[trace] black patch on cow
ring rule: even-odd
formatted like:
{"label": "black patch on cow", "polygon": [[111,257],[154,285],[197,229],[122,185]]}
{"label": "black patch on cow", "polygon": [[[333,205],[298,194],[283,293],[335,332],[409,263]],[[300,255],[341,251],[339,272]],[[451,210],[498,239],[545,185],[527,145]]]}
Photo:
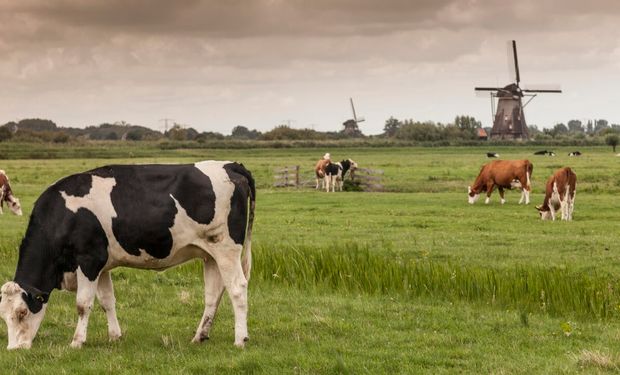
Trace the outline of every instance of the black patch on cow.
{"label": "black patch on cow", "polygon": [[[54,288],[60,288],[64,272],[74,272],[79,265],[86,276],[91,280],[95,280],[106,262],[108,255],[107,251],[108,241],[101,225],[93,213],[85,209],[80,209],[75,213],[67,209],[60,192],[69,190],[71,179],[64,179],[53,185],[44,192],[35,204],[25,236],[20,246],[19,259],[14,279],[26,292],[21,296],[34,314],[39,311]],[[74,192],[80,189],[70,189]]]}
{"label": "black patch on cow", "polygon": [[140,256],[140,248],[155,258],[162,259],[169,256],[173,243],[172,235],[169,230],[173,225],[177,210],[173,197],[177,200],[191,218],[200,224],[208,224],[213,220],[215,213],[215,200],[212,184],[208,176],[192,165],[144,165],[140,166],[110,166],[91,171],[95,176],[115,178],[116,182],[111,194],[111,200],[117,215],[112,221],[113,232],[120,245],[130,254]]}
{"label": "black patch on cow", "polygon": [[228,226],[230,236],[236,244],[243,244],[245,240],[246,229],[248,210],[248,198],[255,199],[255,192],[254,181],[250,172],[245,169],[242,164],[232,163],[223,165],[228,175],[228,176],[235,186],[231,200],[231,210],[228,217]]}
{"label": "black patch on cow", "polygon": [[342,168],[340,165],[332,163],[329,163],[325,168],[325,174],[328,175],[337,175],[338,173]]}
{"label": "black patch on cow", "polygon": [[87,173],[80,173],[82,174],[73,175],[62,179],[58,181],[55,185],[59,191],[64,191],[68,196],[82,197],[86,195],[90,192],[92,185],[92,176]]}

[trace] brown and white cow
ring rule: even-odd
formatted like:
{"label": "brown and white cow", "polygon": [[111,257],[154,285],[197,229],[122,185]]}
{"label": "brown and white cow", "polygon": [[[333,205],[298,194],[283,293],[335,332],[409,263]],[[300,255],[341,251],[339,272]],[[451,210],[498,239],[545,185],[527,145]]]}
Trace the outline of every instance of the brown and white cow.
{"label": "brown and white cow", "polygon": [[326,153],[323,157],[322,159],[318,160],[315,166],[316,186],[315,188],[318,189],[321,182],[323,182],[323,189],[325,186],[324,180],[325,176],[325,169],[331,162],[331,157],[329,153]]}
{"label": "brown and white cow", "polygon": [[542,220],[555,220],[557,211],[561,210],[561,219],[571,221],[574,208],[575,193],[576,187],[576,174],[567,166],[556,171],[547,181],[544,201],[542,205],[536,206]]}
{"label": "brown and white cow", "polygon": [[0,170],[0,214],[3,214],[3,206],[5,202],[11,211],[18,216],[22,216],[22,211],[20,202],[18,198],[14,196],[12,190],[10,186],[9,179],[4,170]]}
{"label": "brown and white cow", "polygon": [[489,203],[493,189],[497,186],[500,194],[501,204],[505,204],[504,193],[504,189],[522,188],[522,192],[519,204],[524,203],[529,204],[529,196],[531,189],[530,181],[533,168],[532,163],[528,160],[496,160],[484,165],[481,170],[473,185],[468,187],[468,201],[471,205],[476,202],[482,192],[486,192],[486,196],[485,204]]}

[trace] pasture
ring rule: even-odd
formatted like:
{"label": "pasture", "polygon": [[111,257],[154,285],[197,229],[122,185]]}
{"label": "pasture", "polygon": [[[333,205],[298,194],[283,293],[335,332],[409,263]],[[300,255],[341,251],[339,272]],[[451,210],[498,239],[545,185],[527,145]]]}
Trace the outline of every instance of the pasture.
{"label": "pasture", "polygon": [[[1,353],[0,368],[9,373],[127,372],[188,373],[354,373],[567,373],[620,371],[620,198],[620,160],[606,148],[580,148],[584,156],[568,158],[569,148],[556,148],[557,157],[534,156],[535,147],[495,147],[502,159],[528,158],[534,165],[530,206],[518,206],[519,192],[507,191],[507,203],[501,207],[497,191],[488,204],[467,205],[466,192],[486,159],[487,148],[357,148],[337,149],[169,150],[160,153],[140,151],[132,158],[105,158],[105,151],[97,151],[98,159],[0,160],[0,168],[8,172],[15,193],[21,200],[25,216],[0,215],[0,283],[12,278],[19,246],[34,200],[50,184],[65,175],[112,163],[192,162],[207,159],[242,161],[253,173],[259,187],[253,239],[253,266],[249,292],[249,321],[250,341],[244,351],[233,348],[233,318],[228,298],[224,297],[209,341],[197,346],[190,342],[201,315],[203,293],[201,265],[196,261],[161,273],[127,269],[113,270],[119,320],[125,336],[118,342],[108,343],[104,315],[98,308],[91,316],[88,340],[81,351],[68,348],[77,320],[73,293],[53,292],[46,316],[31,350]],[[384,170],[385,193],[348,192],[329,194],[322,191],[273,188],[273,170],[286,165],[300,165],[308,175],[324,152],[331,152],[333,160],[352,158],[362,167]],[[540,222],[534,205],[542,203],[544,184],[551,172],[562,166],[570,166],[578,176],[574,222]],[[6,346],[6,328],[2,323],[0,345]]]}

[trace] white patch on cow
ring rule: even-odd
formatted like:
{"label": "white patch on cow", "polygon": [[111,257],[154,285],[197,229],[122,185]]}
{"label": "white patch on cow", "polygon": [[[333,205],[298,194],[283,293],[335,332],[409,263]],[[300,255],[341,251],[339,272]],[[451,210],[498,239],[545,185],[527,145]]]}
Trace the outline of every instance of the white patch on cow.
{"label": "white patch on cow", "polygon": [[29,349],[45,314],[47,304],[44,303],[42,309],[34,315],[29,309],[21,295],[26,292],[15,282],[7,282],[1,287],[0,315],[7,325],[8,344],[7,349]]}
{"label": "white patch on cow", "polygon": [[485,200],[485,204],[489,204],[490,202],[490,197],[487,196]]}
{"label": "white patch on cow", "polygon": [[468,186],[468,202],[469,204],[473,204],[479,199],[479,195],[481,194],[474,194],[472,197],[471,194],[472,191],[471,186]]}
{"label": "white patch on cow", "polygon": [[501,205],[505,204],[506,200],[503,198],[500,199],[500,204],[503,204]]}

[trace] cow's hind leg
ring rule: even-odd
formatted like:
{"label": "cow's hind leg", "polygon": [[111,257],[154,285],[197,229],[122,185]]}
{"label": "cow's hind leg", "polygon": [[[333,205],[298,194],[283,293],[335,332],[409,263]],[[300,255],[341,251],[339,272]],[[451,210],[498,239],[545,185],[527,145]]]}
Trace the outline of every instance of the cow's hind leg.
{"label": "cow's hind leg", "polygon": [[209,338],[209,331],[214,321],[215,315],[223,293],[224,287],[218,266],[213,258],[210,257],[204,260],[203,268],[205,293],[204,299],[205,303],[205,308],[202,319],[199,324],[195,335],[191,342],[199,343]]}
{"label": "cow's hind leg", "polygon": [[76,272],[77,278],[77,295],[76,299],[78,315],[78,322],[71,346],[74,348],[80,348],[86,340],[89,315],[92,309],[95,297],[97,291],[98,279],[91,281],[84,274],[79,267]]}
{"label": "cow's hind leg", "polygon": [[104,311],[105,311],[108,324],[108,333],[110,341],[118,340],[121,336],[121,330],[117,319],[115,305],[116,300],[115,298],[111,276],[109,272],[104,272],[100,275],[97,290],[97,298]]}
{"label": "cow's hind leg", "polygon": [[240,258],[241,258],[242,245],[234,245],[227,248],[223,248],[222,251],[217,251],[213,254],[217,263],[223,283],[230,297],[233,307],[235,319],[235,346],[244,348],[245,342],[249,340],[247,328],[247,315],[248,307],[247,292],[248,282],[243,272]]}

